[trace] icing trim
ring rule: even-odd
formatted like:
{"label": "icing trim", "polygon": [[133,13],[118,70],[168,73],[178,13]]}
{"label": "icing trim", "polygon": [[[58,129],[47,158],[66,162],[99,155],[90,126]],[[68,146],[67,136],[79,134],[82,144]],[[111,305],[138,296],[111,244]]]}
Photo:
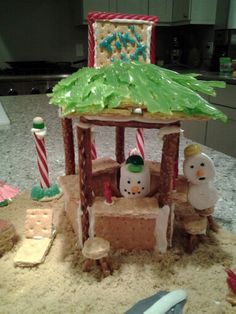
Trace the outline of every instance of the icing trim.
{"label": "icing trim", "polygon": [[156,227],[155,225],[156,233],[155,231],[156,237],[156,242],[155,251],[159,251],[161,253],[165,253],[167,250],[168,245],[167,236],[167,230],[170,212],[170,207],[167,205],[163,206],[165,207],[160,208],[156,221]]}

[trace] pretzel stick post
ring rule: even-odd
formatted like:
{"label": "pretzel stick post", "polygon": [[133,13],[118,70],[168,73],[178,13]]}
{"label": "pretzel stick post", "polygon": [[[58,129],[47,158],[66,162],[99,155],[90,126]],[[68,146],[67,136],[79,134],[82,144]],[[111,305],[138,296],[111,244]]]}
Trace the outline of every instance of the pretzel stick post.
{"label": "pretzel stick post", "polygon": [[50,187],[49,180],[49,173],[47,161],[47,156],[45,146],[44,138],[46,134],[46,127],[44,126],[44,122],[42,118],[40,117],[35,117],[33,121],[33,128],[31,129],[35,143],[36,150],[37,156],[37,161],[40,177],[40,185],[42,189],[46,189]]}
{"label": "pretzel stick post", "polygon": [[92,160],[98,159],[97,158],[97,151],[96,149],[95,136],[93,128],[91,131],[91,156]]}

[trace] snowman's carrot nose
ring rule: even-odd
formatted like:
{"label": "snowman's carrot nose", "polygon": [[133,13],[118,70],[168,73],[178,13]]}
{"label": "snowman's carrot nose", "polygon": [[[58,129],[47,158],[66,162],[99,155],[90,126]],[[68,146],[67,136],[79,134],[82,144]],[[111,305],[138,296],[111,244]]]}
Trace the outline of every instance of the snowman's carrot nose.
{"label": "snowman's carrot nose", "polygon": [[204,175],[204,171],[202,169],[198,169],[196,173],[196,176],[199,177],[203,177]]}
{"label": "snowman's carrot nose", "polygon": [[133,193],[137,193],[139,191],[139,187],[137,186],[132,186],[131,189],[132,194]]}

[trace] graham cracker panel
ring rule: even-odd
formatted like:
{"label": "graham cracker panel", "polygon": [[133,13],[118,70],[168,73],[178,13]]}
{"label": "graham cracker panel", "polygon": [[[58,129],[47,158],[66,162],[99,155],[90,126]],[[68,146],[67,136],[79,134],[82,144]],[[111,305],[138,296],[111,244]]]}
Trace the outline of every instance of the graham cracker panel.
{"label": "graham cracker panel", "polygon": [[95,224],[94,228],[96,236],[101,237],[109,241],[112,247],[116,249],[122,248],[129,250],[135,249],[152,250],[154,249],[156,243],[155,234],[155,230],[156,220],[154,219],[135,218],[121,217],[116,217],[100,216],[95,218]]}
{"label": "graham cracker panel", "polygon": [[146,63],[150,63],[150,48],[151,38],[152,24],[143,22],[144,23],[138,23],[134,21],[130,20],[129,22],[120,22],[117,20],[116,22],[112,21],[97,21],[93,24],[95,45],[94,50],[95,62],[95,66],[99,67],[111,63],[115,60],[123,60],[121,61],[133,60],[142,62]]}
{"label": "graham cracker panel", "polygon": [[26,211],[25,232],[25,237],[28,238],[39,237],[50,238],[52,234],[52,225],[53,213],[52,209],[29,209]]}

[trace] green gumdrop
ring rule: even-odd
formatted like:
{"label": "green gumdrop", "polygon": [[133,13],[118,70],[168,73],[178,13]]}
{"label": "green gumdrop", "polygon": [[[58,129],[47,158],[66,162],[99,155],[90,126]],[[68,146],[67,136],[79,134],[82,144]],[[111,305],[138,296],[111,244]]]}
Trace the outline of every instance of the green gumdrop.
{"label": "green gumdrop", "polygon": [[37,201],[43,198],[44,196],[44,191],[41,187],[37,186],[34,186],[31,190],[31,197],[33,200],[37,200]]}
{"label": "green gumdrop", "polygon": [[50,197],[52,197],[60,193],[60,191],[57,184],[53,184],[46,190],[45,191],[45,196]]}
{"label": "green gumdrop", "polygon": [[6,199],[0,202],[0,207],[7,206],[9,203],[8,199]]}

